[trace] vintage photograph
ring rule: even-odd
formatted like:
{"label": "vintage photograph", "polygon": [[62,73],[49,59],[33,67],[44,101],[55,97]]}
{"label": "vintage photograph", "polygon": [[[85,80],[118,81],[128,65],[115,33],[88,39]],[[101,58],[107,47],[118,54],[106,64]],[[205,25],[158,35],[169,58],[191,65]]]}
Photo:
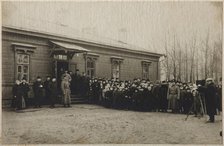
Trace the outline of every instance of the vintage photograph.
{"label": "vintage photograph", "polygon": [[2,11],[2,101],[2,127],[1,144],[8,144],[202,144],[214,144],[219,145],[223,144],[222,129],[222,99],[223,7],[223,1],[111,1],[1,1]]}

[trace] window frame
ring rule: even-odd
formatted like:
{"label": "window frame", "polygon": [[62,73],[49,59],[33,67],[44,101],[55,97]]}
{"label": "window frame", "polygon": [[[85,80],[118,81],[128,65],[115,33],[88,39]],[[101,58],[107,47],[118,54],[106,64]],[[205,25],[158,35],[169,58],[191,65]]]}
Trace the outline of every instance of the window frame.
{"label": "window frame", "polygon": [[111,59],[111,78],[114,79],[114,69],[113,65],[117,64],[118,66],[118,71],[119,77],[116,76],[116,80],[117,78],[120,79],[121,77],[121,62],[122,64],[124,59],[120,57],[114,56],[112,56]]}
{"label": "window frame", "polygon": [[[95,76],[96,76],[96,60],[91,57],[87,57],[86,62],[86,75],[91,78]],[[90,66],[94,65],[92,66],[94,67],[89,67],[88,64],[88,62],[90,62]],[[90,72],[90,75],[87,73]],[[92,73],[93,71],[93,75]]]}
{"label": "window frame", "polygon": [[[112,64],[112,78],[115,79],[113,78],[118,79],[116,78],[120,79],[120,72],[121,74],[120,67],[120,62],[118,61],[113,61]],[[114,76],[114,72],[116,72],[115,78]],[[114,67],[116,64],[116,68]]]}
{"label": "window frame", "polygon": [[[16,80],[22,80],[24,76],[25,75],[26,75],[26,79],[28,83],[30,80],[30,55],[26,53],[20,52],[16,52],[15,55],[15,61],[16,59],[15,64],[16,69],[14,70],[16,70],[15,77]],[[18,58],[19,56],[23,56],[22,59],[22,61],[20,62],[18,62]],[[28,62],[24,62],[24,59],[26,55],[28,58]],[[27,70],[26,74],[24,71],[24,67],[27,66]],[[21,72],[19,72],[19,67],[20,65],[21,67]],[[19,77],[19,73],[22,75],[20,76],[22,77],[18,78]]]}
{"label": "window frame", "polygon": [[[12,49],[14,52],[14,81],[17,80],[18,76],[18,67],[19,65],[24,66],[28,65],[27,76],[27,82],[30,82],[31,76],[31,64],[32,64],[31,60],[31,56],[35,51],[37,47],[31,44],[17,42],[13,42],[11,43]],[[21,64],[17,63],[17,55],[20,54],[27,55],[28,57],[28,61],[26,64],[26,62]],[[21,67],[21,71],[24,72],[24,67]]]}
{"label": "window frame", "polygon": [[[150,69],[151,62],[149,61],[142,61],[142,79],[149,79],[150,77],[149,73]],[[147,71],[147,72],[144,71],[148,70]]]}

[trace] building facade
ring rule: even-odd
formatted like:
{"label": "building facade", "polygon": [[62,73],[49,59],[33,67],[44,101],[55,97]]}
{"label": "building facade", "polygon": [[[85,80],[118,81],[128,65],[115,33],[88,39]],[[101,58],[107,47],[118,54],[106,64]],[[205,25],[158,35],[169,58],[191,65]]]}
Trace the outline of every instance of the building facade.
{"label": "building facade", "polygon": [[[12,87],[16,80],[25,77],[31,85],[35,80],[38,75],[45,80],[46,76],[51,76],[55,75],[58,79],[64,70],[69,70],[73,72],[77,69],[79,69],[80,73],[86,73],[89,77],[112,78],[118,78],[121,80],[131,80],[135,78],[140,78],[149,79],[153,81],[160,79],[159,64],[159,59],[162,54],[153,53],[136,48],[134,50],[132,45],[129,50],[129,45],[125,43],[119,42],[109,45],[103,42],[90,41],[86,39],[80,39],[41,32],[18,28],[3,26],[2,31],[2,90],[3,104],[12,98]],[[32,93],[30,93],[30,97],[32,97]]]}

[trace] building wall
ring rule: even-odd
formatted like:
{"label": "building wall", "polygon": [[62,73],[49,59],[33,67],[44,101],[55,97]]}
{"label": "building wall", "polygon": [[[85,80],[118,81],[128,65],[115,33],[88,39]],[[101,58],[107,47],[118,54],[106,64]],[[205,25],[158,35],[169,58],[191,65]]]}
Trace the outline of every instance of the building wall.
{"label": "building wall", "polygon": [[[114,56],[121,57],[123,60],[120,67],[121,72],[120,77],[121,80],[131,80],[135,78],[142,78],[142,64],[141,64],[143,60],[147,60],[152,62],[149,69],[149,79],[153,81],[157,80],[159,79],[158,64],[158,57],[151,56],[139,54],[129,53],[120,51],[110,50],[103,48],[78,44],[79,45],[91,51],[90,52],[90,53],[94,53],[99,55],[96,62],[96,75],[97,77],[106,78],[111,78],[112,74],[111,57]],[[74,55],[73,60],[77,60],[81,62],[82,63],[78,65],[80,71],[84,72],[85,70],[84,62],[85,61],[83,56],[79,54],[79,57],[75,56]]]}
{"label": "building wall", "polygon": [[[50,49],[48,43],[47,45],[47,40],[40,38],[28,36],[5,32],[3,32],[2,35],[2,98],[6,101],[2,104],[6,103],[6,104],[11,102],[6,100],[12,98],[12,86],[14,85],[15,81],[15,75],[16,69],[15,64],[15,52],[13,48],[12,43],[21,43],[28,44],[36,46],[35,52],[30,55],[30,67],[29,71],[30,77],[30,83],[32,84],[35,80],[37,76],[40,76],[44,78],[44,80],[47,75],[52,75],[52,60],[49,56],[49,53]],[[33,96],[32,92],[30,92],[30,96]]]}
{"label": "building wall", "polygon": [[[49,44],[49,38],[44,38],[25,35],[8,32],[3,32],[2,35],[2,91],[3,99],[10,99],[12,96],[11,92],[12,90],[12,86],[15,81],[15,53],[12,47],[12,43],[21,43],[28,44],[36,46],[34,53],[30,55],[30,83],[32,84],[35,80],[37,76],[41,76],[45,81],[46,75],[53,75],[53,60],[50,56],[51,47]],[[112,66],[111,65],[111,56],[117,56],[123,58],[123,62],[121,64],[120,73],[121,71],[120,78],[122,80],[131,80],[134,78],[142,78],[142,71],[141,60],[148,60],[152,62],[150,68],[150,73],[149,77],[152,81],[159,79],[158,72],[158,57],[152,56],[145,54],[128,53],[124,51],[120,51],[99,47],[89,45],[77,44],[87,49],[92,53],[95,53],[99,55],[96,61],[96,76],[103,78],[111,78],[112,75],[111,70]],[[70,70],[75,71],[75,65],[80,71],[80,73],[85,72],[85,60],[83,54],[79,53],[80,54],[75,54],[70,63]]]}

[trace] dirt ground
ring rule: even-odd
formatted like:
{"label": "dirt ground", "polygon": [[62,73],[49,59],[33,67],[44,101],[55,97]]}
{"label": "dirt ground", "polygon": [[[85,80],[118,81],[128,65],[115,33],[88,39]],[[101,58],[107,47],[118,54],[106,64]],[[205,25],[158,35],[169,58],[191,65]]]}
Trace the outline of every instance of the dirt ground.
{"label": "dirt ground", "polygon": [[221,115],[216,116],[216,123],[205,123],[206,117],[200,119],[196,118],[191,114],[186,122],[185,119],[186,115],[154,112],[142,112],[108,109],[100,106],[84,104],[80,104],[78,105],[74,105],[70,108],[59,107],[54,109],[44,107],[40,109],[32,109],[32,108],[24,110],[18,113],[3,108],[2,118],[3,126],[2,139],[4,144],[57,144],[55,143],[63,144],[104,144],[108,143],[121,144],[125,143],[126,144],[169,144],[222,144],[222,138],[218,135],[222,127]]}

